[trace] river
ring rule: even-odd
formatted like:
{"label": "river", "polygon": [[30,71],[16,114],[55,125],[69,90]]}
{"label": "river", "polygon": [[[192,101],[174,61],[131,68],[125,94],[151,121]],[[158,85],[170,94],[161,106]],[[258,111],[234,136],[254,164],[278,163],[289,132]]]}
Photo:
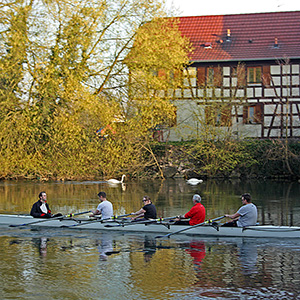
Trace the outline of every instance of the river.
{"label": "river", "polygon": [[[174,235],[168,239],[157,239],[152,234],[97,232],[84,230],[12,228],[0,226],[0,251],[1,255],[0,276],[0,299],[142,299],[300,299],[300,241],[287,239],[203,238],[181,235]],[[172,216],[185,213],[191,208],[193,193],[199,193],[206,208],[208,218],[213,218],[229,213],[234,213],[241,205],[240,195],[245,192],[249,192],[258,208],[259,214],[259,223],[279,225],[300,225],[299,183],[263,181],[233,182],[208,181],[196,186],[190,186],[182,179],[175,180],[129,181],[123,185],[111,186],[103,182],[32,182],[4,181],[0,182],[0,213],[29,213],[31,206],[41,190],[47,192],[49,205],[54,213],[59,212],[66,214],[95,209],[98,203],[97,195],[98,191],[106,191],[108,200],[112,201],[117,215],[138,210],[142,205],[142,199],[144,195],[150,196],[157,208],[158,216]]]}

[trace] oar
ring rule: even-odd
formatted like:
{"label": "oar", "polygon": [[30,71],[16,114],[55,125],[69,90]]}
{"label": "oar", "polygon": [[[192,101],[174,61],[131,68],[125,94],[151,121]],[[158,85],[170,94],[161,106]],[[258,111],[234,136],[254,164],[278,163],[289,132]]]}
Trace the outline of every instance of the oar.
{"label": "oar", "polygon": [[80,226],[97,222],[101,222],[110,220],[114,220],[131,215],[131,214],[132,213],[118,216],[113,216],[109,218],[93,220],[92,221],[88,221],[84,222],[71,225],[63,225],[59,227],[63,228],[68,228]]}
{"label": "oar", "polygon": [[65,215],[60,216],[52,218],[47,218],[45,219],[32,222],[29,223],[19,224],[14,225],[14,224],[9,225],[9,227],[21,227],[34,224],[45,222],[53,220],[61,219],[66,218],[70,218],[74,216],[85,214],[90,212],[92,211],[84,211],[86,212],[81,212],[73,214]]}
{"label": "oar", "polygon": [[172,235],[183,232],[184,231],[198,227],[203,225],[208,224],[221,219],[225,217],[226,216],[220,216],[220,217],[206,221],[202,223],[191,226],[189,226],[180,230],[170,233],[167,234],[162,236],[157,236],[154,238],[159,238],[170,237]]}
{"label": "oar", "polygon": [[128,223],[124,223],[117,225],[113,225],[107,224],[109,225],[104,225],[104,227],[118,227],[122,226],[122,227],[131,225],[144,224],[157,222],[161,222],[163,221],[177,218],[177,216],[173,216],[175,217],[168,217],[164,218],[152,219],[141,221],[137,221]]}

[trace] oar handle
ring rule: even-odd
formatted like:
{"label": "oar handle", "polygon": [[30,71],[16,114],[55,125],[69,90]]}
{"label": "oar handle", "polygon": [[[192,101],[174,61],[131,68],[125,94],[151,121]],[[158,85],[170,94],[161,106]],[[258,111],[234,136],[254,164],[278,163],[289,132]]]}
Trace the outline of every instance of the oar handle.
{"label": "oar handle", "polygon": [[119,218],[125,217],[131,215],[131,212],[130,214],[126,214],[118,216],[115,216],[115,215],[111,217],[103,219],[98,219],[94,220],[81,223],[70,225],[64,225],[60,227],[62,228],[68,228],[81,226],[97,222],[101,222],[111,220],[115,220]]}
{"label": "oar handle", "polygon": [[118,227],[122,226],[123,227],[133,225],[141,224],[145,224],[157,222],[160,222],[168,220],[177,218],[177,216],[173,216],[175,217],[169,217],[163,218],[163,217],[156,219],[152,219],[141,221],[137,221],[139,220],[125,224],[124,223],[122,224],[116,225],[112,225],[110,224],[104,226],[106,227]]}

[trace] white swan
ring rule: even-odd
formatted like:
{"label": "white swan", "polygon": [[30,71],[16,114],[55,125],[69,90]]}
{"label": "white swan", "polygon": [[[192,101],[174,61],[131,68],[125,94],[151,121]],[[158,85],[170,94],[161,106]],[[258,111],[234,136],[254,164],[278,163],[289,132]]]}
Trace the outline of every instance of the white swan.
{"label": "white swan", "polygon": [[187,183],[191,185],[196,185],[203,182],[203,180],[201,179],[192,178],[188,180],[187,179]]}
{"label": "white swan", "polygon": [[127,176],[123,174],[121,180],[113,179],[111,179],[107,180],[107,183],[114,184],[118,184],[123,183],[124,179],[124,178]]}

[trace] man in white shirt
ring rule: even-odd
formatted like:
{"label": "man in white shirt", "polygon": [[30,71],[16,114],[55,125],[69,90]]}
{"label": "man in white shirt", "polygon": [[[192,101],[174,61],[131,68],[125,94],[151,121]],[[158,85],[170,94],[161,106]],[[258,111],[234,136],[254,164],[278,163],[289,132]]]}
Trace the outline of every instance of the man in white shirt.
{"label": "man in white shirt", "polygon": [[229,215],[227,214],[224,216],[233,219],[231,222],[227,222],[227,223],[222,226],[225,226],[231,227],[234,226],[241,227],[252,226],[256,225],[257,221],[257,208],[251,201],[251,195],[248,193],[244,193],[241,197],[243,205],[235,214]]}
{"label": "man in white shirt", "polygon": [[99,192],[98,195],[100,202],[100,203],[95,211],[92,212],[94,213],[89,216],[92,217],[93,217],[97,215],[101,215],[101,218],[104,219],[110,219],[113,215],[113,206],[111,202],[106,199],[106,193],[104,192]]}

